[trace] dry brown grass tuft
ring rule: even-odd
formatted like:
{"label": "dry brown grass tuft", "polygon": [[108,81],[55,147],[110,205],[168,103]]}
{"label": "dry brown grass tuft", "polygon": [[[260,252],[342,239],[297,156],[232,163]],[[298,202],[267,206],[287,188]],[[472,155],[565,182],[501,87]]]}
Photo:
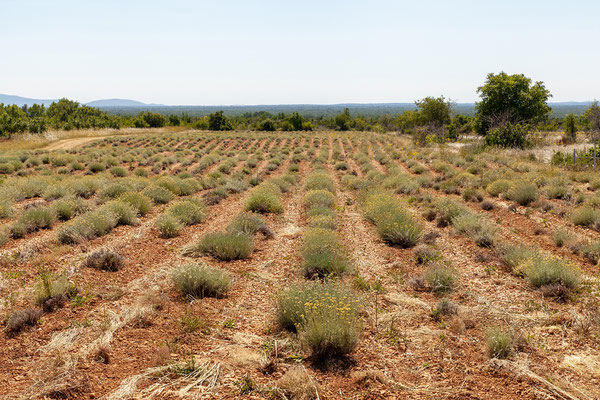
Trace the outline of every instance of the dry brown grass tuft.
{"label": "dry brown grass tuft", "polygon": [[300,366],[294,366],[287,371],[276,383],[277,387],[281,390],[287,399],[294,400],[314,400],[319,398],[318,387],[316,383],[307,372],[306,369]]}

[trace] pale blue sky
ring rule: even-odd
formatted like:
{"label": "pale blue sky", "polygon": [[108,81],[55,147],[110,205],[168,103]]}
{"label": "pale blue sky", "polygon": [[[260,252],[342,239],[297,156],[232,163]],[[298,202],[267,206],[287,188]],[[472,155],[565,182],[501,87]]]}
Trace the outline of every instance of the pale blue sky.
{"label": "pale blue sky", "polygon": [[282,0],[226,1],[81,0],[77,1],[0,0],[0,41],[2,48],[0,67],[0,93],[39,98],[67,97],[85,102],[96,99],[118,97],[165,104],[257,104],[369,102],[408,102],[430,95],[443,95],[461,103],[477,100],[476,90],[488,72],[524,73],[535,80],[543,80],[554,95],[552,101],[589,100],[600,97],[600,51],[598,47],[600,36],[600,0],[557,0],[358,1],[286,1]]}

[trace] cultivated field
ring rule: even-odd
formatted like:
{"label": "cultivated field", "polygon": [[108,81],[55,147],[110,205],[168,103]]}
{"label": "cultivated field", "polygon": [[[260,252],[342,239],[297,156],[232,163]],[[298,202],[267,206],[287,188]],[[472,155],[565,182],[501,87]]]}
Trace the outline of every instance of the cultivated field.
{"label": "cultivated field", "polygon": [[4,323],[0,356],[0,398],[147,399],[155,398],[380,399],[600,399],[599,311],[600,209],[600,175],[563,170],[538,160],[528,152],[480,152],[470,147],[414,146],[409,136],[367,133],[245,133],[177,132],[123,135],[54,146],[46,150],[6,150],[0,156],[0,218],[0,316]]}

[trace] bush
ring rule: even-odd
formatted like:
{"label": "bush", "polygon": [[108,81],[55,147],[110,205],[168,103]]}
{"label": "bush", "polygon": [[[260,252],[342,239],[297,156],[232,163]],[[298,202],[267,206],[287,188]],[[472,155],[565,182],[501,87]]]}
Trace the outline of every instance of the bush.
{"label": "bush", "polygon": [[308,221],[309,227],[314,228],[321,228],[330,230],[335,231],[337,228],[336,218],[332,215],[314,215],[316,216],[309,217]]}
{"label": "bush", "polygon": [[160,186],[152,185],[145,188],[141,193],[148,197],[157,204],[167,204],[175,198],[175,195],[170,191]]}
{"label": "bush", "polygon": [[330,192],[326,190],[310,190],[305,194],[303,202],[305,206],[309,209],[315,207],[322,207],[333,208],[335,205],[335,196]]}
{"label": "bush", "polygon": [[376,226],[379,236],[385,241],[390,244],[398,246],[402,248],[407,248],[415,246],[421,237],[422,231],[421,225],[411,217],[403,213],[396,211],[395,213],[391,214],[386,218],[382,217],[377,221]]}
{"label": "bush", "polygon": [[566,264],[563,260],[549,256],[534,260],[529,260],[529,264],[523,267],[524,272],[527,279],[535,288],[551,285],[560,285],[568,289],[573,289],[577,287],[580,279],[577,271],[572,267]]}
{"label": "bush", "polygon": [[325,172],[314,172],[307,176],[306,180],[305,189],[306,191],[315,190],[326,190],[332,193],[335,193],[335,185],[333,179]]}
{"label": "bush", "polygon": [[593,209],[588,207],[581,207],[572,211],[570,217],[571,221],[574,225],[590,227],[596,227],[600,221],[600,210]]}
{"label": "bush", "polygon": [[280,325],[286,329],[300,332],[302,340],[311,348],[314,356],[318,357],[343,355],[351,352],[358,342],[361,327],[359,318],[360,302],[350,290],[333,282],[312,282],[294,286],[279,294],[277,298],[277,316]]}
{"label": "bush", "polygon": [[121,195],[118,200],[128,204],[137,210],[138,216],[144,216],[150,212],[153,206],[152,201],[149,197],[141,193],[137,192],[128,192]]}
{"label": "bush", "polygon": [[28,327],[35,326],[43,314],[42,310],[35,308],[31,308],[12,312],[8,317],[6,323],[6,331],[9,336],[13,336],[19,333]]}
{"label": "bush", "polygon": [[98,162],[93,162],[88,165],[88,170],[93,173],[101,172],[106,170],[106,165]]}
{"label": "bush", "polygon": [[558,229],[560,230],[555,231],[553,235],[553,240],[555,244],[557,247],[561,247],[565,245],[567,245],[575,240],[575,235],[572,233],[568,231],[563,229]]}
{"label": "bush", "polygon": [[185,225],[193,225],[202,222],[206,218],[205,205],[199,201],[191,200],[180,200],[169,206],[165,211],[165,213],[172,215],[181,223]]}
{"label": "bush", "polygon": [[18,225],[22,225],[27,233],[36,231],[40,229],[50,229],[56,220],[56,215],[51,207],[47,207],[37,206],[39,207],[34,207],[24,210],[17,222]]}
{"label": "bush", "polygon": [[513,352],[514,348],[513,337],[511,333],[503,330],[499,328],[491,328],[486,331],[486,341],[488,349],[488,354],[490,358],[507,359]]}
{"label": "bush", "polygon": [[127,176],[127,171],[125,168],[121,167],[112,167],[109,171],[113,176],[118,177],[123,177]]}
{"label": "bush", "polygon": [[501,256],[504,262],[511,268],[513,273],[517,275],[524,276],[534,287],[538,288],[550,285],[560,285],[567,289],[573,289],[578,286],[580,279],[578,271],[573,267],[562,260],[553,256],[547,255],[540,252],[536,249],[520,246],[506,245],[501,250]]}
{"label": "bush", "polygon": [[527,182],[518,182],[513,184],[510,188],[507,193],[507,197],[511,200],[522,206],[526,206],[533,202],[537,200],[538,196],[537,190],[537,186],[535,184]]}
{"label": "bush", "polygon": [[597,265],[600,260],[600,240],[595,240],[585,244],[582,249],[581,252],[585,258]]}
{"label": "bush", "polygon": [[301,253],[304,261],[303,266],[303,272],[305,277],[309,278],[333,276],[338,276],[347,272],[350,268],[346,252],[337,238],[334,232],[326,229],[314,228],[305,232]]}
{"label": "bush", "polygon": [[170,214],[162,214],[156,219],[155,226],[159,230],[161,238],[172,238],[178,236],[182,229],[183,229],[183,225],[177,218]]}
{"label": "bush", "polygon": [[228,261],[247,258],[253,250],[253,244],[252,237],[245,235],[235,234],[224,232],[217,232],[219,233],[207,234],[201,238],[199,243],[190,247],[184,251],[187,255],[202,254],[207,254],[212,256],[217,259],[224,261]]}
{"label": "bush", "polygon": [[496,229],[490,224],[485,222],[478,216],[468,212],[455,216],[451,221],[453,226],[458,233],[465,234],[473,240],[478,245],[484,247],[494,246]]}
{"label": "bush", "polygon": [[184,296],[188,298],[223,297],[228,290],[231,280],[230,276],[223,270],[209,266],[205,264],[195,263],[188,263],[176,269],[172,275],[172,279],[176,289]]}
{"label": "bush", "polygon": [[40,281],[35,290],[35,296],[34,301],[37,306],[41,306],[44,311],[48,312],[53,310],[62,306],[67,299],[73,296],[76,292],[75,286],[67,279],[65,275],[54,276],[45,272],[40,275]]}
{"label": "bush", "polygon": [[456,279],[456,275],[452,268],[437,264],[430,267],[426,272],[424,277],[431,290],[435,293],[441,294],[449,292],[453,290]]}
{"label": "bush", "polygon": [[132,206],[128,203],[118,200],[111,200],[100,207],[98,211],[101,213],[106,212],[117,216],[117,225],[138,225],[139,221],[137,217],[137,210]]}
{"label": "bush", "polygon": [[252,190],[246,202],[245,210],[263,214],[266,213],[272,213],[279,214],[283,212],[283,205],[280,199],[281,192],[280,192],[278,187],[274,185],[261,185]]}
{"label": "bush", "polygon": [[487,193],[491,196],[496,197],[506,192],[507,192],[510,187],[510,181],[503,179],[499,179],[489,184],[486,188]]}
{"label": "bush", "polygon": [[490,146],[495,146],[513,148],[525,148],[529,143],[528,138],[529,130],[525,125],[507,123],[503,125],[492,129],[485,135],[484,140],[485,145]]}
{"label": "bush", "polygon": [[242,234],[251,236],[260,231],[265,233],[268,229],[265,220],[262,215],[250,212],[246,212],[236,216],[227,227],[227,232],[234,234]]}
{"label": "bush", "polygon": [[57,233],[58,239],[61,243],[66,244],[79,243],[85,240],[89,240],[96,237],[100,237],[108,233],[118,224],[119,216],[106,210],[97,209],[81,215],[60,227]]}
{"label": "bush", "polygon": [[89,254],[83,264],[84,267],[92,268],[105,271],[112,271],[110,272],[118,271],[122,267],[124,263],[124,259],[120,254],[112,250],[106,249],[101,249]]}

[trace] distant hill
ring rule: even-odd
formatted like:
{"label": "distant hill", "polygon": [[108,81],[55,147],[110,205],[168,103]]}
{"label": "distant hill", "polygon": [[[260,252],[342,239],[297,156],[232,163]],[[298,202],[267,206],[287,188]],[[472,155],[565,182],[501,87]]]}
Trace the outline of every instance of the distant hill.
{"label": "distant hill", "polygon": [[27,98],[13,95],[0,94],[0,102],[6,105],[10,105],[15,104],[20,107],[26,104],[30,106],[34,104],[42,104],[48,106],[54,102],[58,101],[58,99],[51,99],[47,100]]}
{"label": "distant hill", "polygon": [[138,101],[127,99],[122,99],[115,98],[111,99],[107,99],[97,100],[86,103],[88,106],[101,108],[106,107],[148,107],[149,105]]}

